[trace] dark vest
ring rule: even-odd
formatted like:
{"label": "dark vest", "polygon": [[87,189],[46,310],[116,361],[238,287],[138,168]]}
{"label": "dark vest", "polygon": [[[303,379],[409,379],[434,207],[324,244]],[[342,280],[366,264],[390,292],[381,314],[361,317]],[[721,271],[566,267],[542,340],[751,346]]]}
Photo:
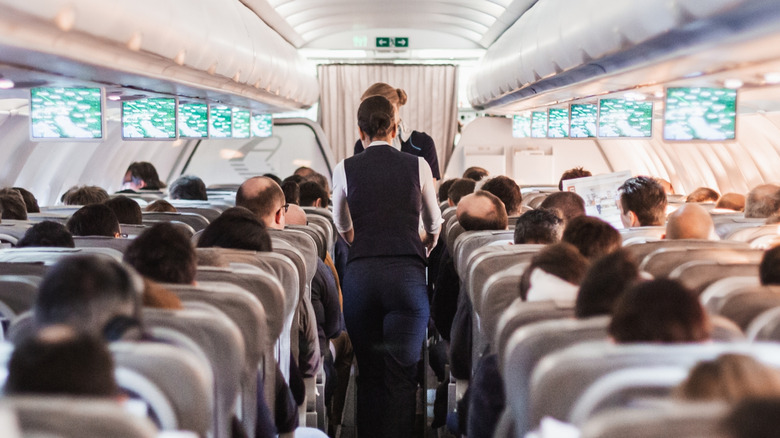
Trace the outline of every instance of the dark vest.
{"label": "dark vest", "polygon": [[349,260],[364,257],[387,256],[418,256],[425,261],[425,253],[418,231],[422,200],[419,177],[418,158],[401,152],[388,145],[376,145],[368,148],[362,153],[345,160],[344,165],[347,183],[347,200],[354,231],[354,240],[349,252]]}

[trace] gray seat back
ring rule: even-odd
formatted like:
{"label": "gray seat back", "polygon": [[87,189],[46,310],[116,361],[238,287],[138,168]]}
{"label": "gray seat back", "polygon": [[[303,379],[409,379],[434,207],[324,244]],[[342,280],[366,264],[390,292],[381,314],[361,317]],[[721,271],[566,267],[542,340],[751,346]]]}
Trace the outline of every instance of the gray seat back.
{"label": "gray seat back", "polygon": [[726,238],[730,241],[746,242],[747,243],[751,242],[756,239],[763,236],[769,235],[778,236],[778,224],[772,224],[770,225],[760,225],[751,227],[740,228],[730,233]]}
{"label": "gray seat back", "polygon": [[102,256],[110,257],[117,261],[122,261],[122,253],[114,249],[90,247],[84,248],[65,248],[43,247],[28,247],[26,248],[18,248],[4,249],[0,250],[0,263],[6,262],[23,263],[43,263],[47,265],[52,265],[62,258],[73,255],[94,254]]}
{"label": "gray seat back", "polygon": [[773,307],[766,310],[755,317],[746,330],[746,334],[749,340],[754,341],[776,341],[780,340],[780,306],[780,300],[778,300],[778,306]]}
{"label": "gray seat back", "polygon": [[711,260],[693,260],[695,261],[686,262],[677,267],[669,274],[669,278],[678,280],[699,295],[709,286],[718,280],[729,277],[742,276],[754,276],[758,279],[758,264],[750,263],[727,263]]}
{"label": "gray seat back", "polygon": [[730,235],[741,229],[759,227],[765,224],[766,220],[765,218],[744,218],[744,214],[740,213],[734,214],[713,214],[712,216],[716,233],[721,239],[728,239]]}
{"label": "gray seat back", "polygon": [[205,218],[209,223],[213,221],[221,215],[222,210],[213,206],[206,204],[199,206],[192,204],[184,204],[177,200],[171,201],[171,204],[181,213],[192,213],[197,214]]}
{"label": "gray seat back", "polygon": [[288,225],[284,227],[287,231],[291,230],[303,232],[309,236],[314,242],[316,246],[316,254],[319,259],[324,260],[327,249],[327,237],[324,230],[317,226],[307,225]]}
{"label": "gray seat back", "polygon": [[490,243],[501,240],[512,239],[514,230],[490,230],[488,231],[468,231],[463,233],[455,240],[453,251],[451,252],[456,268],[460,271],[464,270],[467,263],[470,258],[473,251]]}
{"label": "gray seat back", "polygon": [[41,278],[37,276],[21,275],[0,275],[0,315],[8,319],[12,319],[22,313],[31,309],[37,296],[38,286],[40,282]]}
{"label": "gray seat back", "polygon": [[726,297],[733,293],[735,293],[744,287],[751,287],[760,285],[759,279],[754,276],[739,276],[735,277],[728,277],[715,281],[702,292],[699,299],[705,309],[711,314],[719,314]]}
{"label": "gray seat back", "polygon": [[731,293],[724,297],[718,310],[717,314],[726,318],[737,324],[741,329],[746,330],[756,317],[770,309],[780,306],[780,286],[767,286],[755,285],[757,286],[739,288]]}
{"label": "gray seat back", "polygon": [[127,238],[116,238],[105,236],[74,236],[73,239],[76,248],[112,248],[123,254],[127,248],[134,240]]}
{"label": "gray seat back", "polygon": [[143,224],[158,222],[172,222],[174,221],[183,223],[191,227],[196,232],[201,230],[208,226],[209,222],[207,219],[199,214],[182,212],[142,212]]}
{"label": "gray seat back", "polygon": [[665,233],[665,226],[647,226],[645,227],[638,227],[626,228],[619,230],[623,241],[634,240],[640,238],[650,240],[661,239]]}
{"label": "gray seat back", "polygon": [[478,316],[480,317],[480,328],[481,336],[486,343],[491,343],[494,341],[498,322],[505,311],[520,297],[519,290],[520,279],[527,267],[529,263],[523,262],[507,269],[493,274],[484,283],[481,302],[480,306],[481,312]]}
{"label": "gray seat back", "polygon": [[133,238],[138,236],[144,231],[149,228],[149,225],[127,224],[120,224],[121,231],[123,235],[125,235],[129,238]]}
{"label": "gray seat back", "polygon": [[461,277],[477,314],[482,314],[482,298],[483,286],[490,276],[503,270],[529,262],[544,245],[497,245],[484,247],[475,251],[468,265],[465,278]]}
{"label": "gray seat back", "polygon": [[581,438],[624,438],[629,436],[635,438],[664,438],[675,437],[698,438],[710,438],[722,436],[721,421],[728,412],[730,407],[725,403],[693,403],[668,402],[647,409],[627,408],[618,408],[603,412],[588,420],[582,428]]}
{"label": "gray seat back", "polygon": [[677,267],[683,263],[693,260],[715,260],[726,263],[759,263],[763,255],[763,250],[743,249],[720,247],[713,247],[709,248],[662,248],[657,250],[646,256],[639,268],[645,271],[657,278],[666,278]]}
{"label": "gray seat back", "polygon": [[745,249],[750,247],[746,244],[741,242],[719,241],[696,239],[687,239],[667,240],[661,240],[649,241],[641,243],[629,243],[625,245],[625,249],[632,255],[638,264],[641,264],[648,255],[659,249],[666,248],[728,248]]}
{"label": "gray seat back", "polygon": [[329,254],[333,252],[335,243],[337,236],[335,229],[335,225],[333,224],[332,219],[328,219],[326,216],[310,212],[310,210],[305,210],[307,214],[307,220],[310,225],[321,228],[325,234],[326,240],[326,250]]}
{"label": "gray seat back", "polygon": [[33,225],[31,222],[21,221],[14,221],[4,220],[0,225],[0,234],[3,234],[15,237],[17,240],[21,239],[29,228]]}
{"label": "gray seat back", "polygon": [[[303,256],[305,275],[302,276],[306,285],[310,285],[317,268],[318,251],[316,241],[310,236],[302,231],[290,229],[284,230],[269,230],[272,240],[274,251],[285,255],[293,259],[290,248],[295,250]],[[300,274],[302,272],[299,265],[297,266]],[[288,243],[282,246],[281,242]]]}
{"label": "gray seat back", "polygon": [[454,250],[454,243],[460,235],[466,231],[459,223],[456,216],[451,216],[444,224],[442,229],[446,230],[445,241],[447,247],[452,254]]}

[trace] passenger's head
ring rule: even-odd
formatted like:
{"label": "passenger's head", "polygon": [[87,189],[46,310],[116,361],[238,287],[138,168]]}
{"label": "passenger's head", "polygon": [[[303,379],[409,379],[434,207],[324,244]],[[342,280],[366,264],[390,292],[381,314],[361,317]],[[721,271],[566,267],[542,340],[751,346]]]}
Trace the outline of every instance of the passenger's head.
{"label": "passenger's head", "polygon": [[74,248],[75,244],[71,234],[64,225],[53,221],[42,221],[27,229],[24,235],[16,244],[16,248],[27,247],[61,247]]}
{"label": "passenger's head", "polygon": [[466,231],[489,230],[506,230],[508,223],[508,218],[502,202],[495,196],[488,192],[480,190],[464,197],[460,201],[456,211],[456,215],[459,223]]}
{"label": "passenger's head", "polygon": [[294,204],[290,204],[286,213],[286,223],[289,225],[308,225],[308,220],[305,211],[299,206]]}
{"label": "passenger's head", "polygon": [[277,183],[280,187],[283,182],[279,177],[272,173],[266,173],[262,175],[262,176],[270,179]]}
{"label": "passenger's head", "polygon": [[443,202],[448,199],[448,191],[451,186],[457,179],[453,178],[443,181],[440,185],[437,193],[438,201]]}
{"label": "passenger's head", "polygon": [[608,254],[618,250],[622,247],[622,238],[618,230],[617,230],[608,223],[596,217],[586,216],[579,216],[568,222],[563,232],[562,240],[575,246],[580,252],[584,256],[592,262]]}
{"label": "passenger's head", "polygon": [[780,428],[780,416],[777,415],[780,410],[780,397],[775,396],[768,398],[763,397],[747,398],[736,404],[733,409],[723,421],[721,425],[722,430],[726,433],[728,438],[775,438]]}
{"label": "passenger's head", "polygon": [[560,298],[564,295],[573,298],[590,264],[572,245],[561,242],[546,247],[536,254],[520,279],[520,296],[525,301],[535,301]]}
{"label": "passenger's head", "polygon": [[272,248],[270,236],[264,224],[259,222],[248,210],[238,207],[226,210],[223,214],[208,225],[200,235],[197,246],[201,248],[216,247],[269,252]]}
{"label": "passenger's head", "polygon": [[560,241],[563,229],[563,220],[552,211],[543,209],[537,209],[528,211],[520,216],[515,224],[514,239],[514,244],[553,244]]}
{"label": "passenger's head", "polygon": [[716,208],[721,209],[727,209],[741,212],[745,210],[746,199],[744,195],[736,193],[724,193],[720,198],[716,204]]}
{"label": "passenger's head", "polygon": [[652,178],[663,188],[665,194],[667,195],[671,195],[675,194],[675,192],[674,188],[670,182],[662,178],[656,177]]}
{"label": "passenger's head", "polygon": [[119,388],[114,375],[114,361],[105,341],[94,335],[77,332],[67,326],[59,325],[46,328],[23,340],[15,347],[8,365],[8,375],[4,392],[9,395],[48,395],[102,397],[115,397],[119,395]]}
{"label": "passenger's head", "polygon": [[716,191],[710,188],[706,187],[699,187],[689,194],[686,198],[685,203],[714,203],[718,201],[721,195]]}
{"label": "passenger's head", "polygon": [[462,178],[470,179],[476,182],[480,181],[484,178],[489,176],[489,172],[485,169],[477,166],[472,166],[465,170],[462,176]]}
{"label": "passenger's head", "polygon": [[140,303],[143,287],[140,277],[118,262],[108,257],[95,255],[75,255],[63,258],[48,270],[40,285],[33,310],[36,326],[43,327],[56,324],[64,324],[74,327],[78,330],[100,335],[110,321],[118,317],[138,318],[140,314]]}
{"label": "passenger's head", "polygon": [[13,187],[13,189],[19,192],[22,196],[28,213],[39,213],[40,209],[37,200],[33,194],[29,191],[23,188],[19,187]]}
{"label": "passenger's head", "polygon": [[397,132],[396,128],[395,109],[391,102],[382,96],[371,96],[363,100],[358,108],[357,121],[362,140],[369,140],[381,138],[395,137]]}
{"label": "passenger's head", "polygon": [[254,213],[257,219],[264,223],[268,228],[279,229],[283,229],[285,224],[286,203],[283,191],[279,185],[268,177],[254,177],[245,181],[239,188],[236,195],[236,206],[245,207]]}
{"label": "passenger's head", "polygon": [[[317,172],[312,172],[309,176],[305,177],[307,182],[313,182],[319,185],[324,191],[328,200],[329,198],[330,189],[328,179],[324,175]],[[323,206],[327,206],[326,202]]]}
{"label": "passenger's head", "polygon": [[738,354],[724,354],[715,359],[700,362],[692,368],[687,378],[676,388],[676,395],[683,399],[691,401],[723,401],[731,403],[736,403],[747,397],[780,397],[780,372],[757,361],[754,357]]}
{"label": "passenger's head", "polygon": [[192,284],[195,278],[197,263],[196,254],[189,237],[179,227],[167,222],[161,222],[145,230],[133,240],[126,250],[124,256],[124,261],[134,267],[140,274],[155,281],[163,283]]}
{"label": "passenger's head", "polygon": [[2,212],[2,219],[15,220],[27,220],[27,208],[21,193],[11,188],[0,189],[0,208]]}
{"label": "passenger's head", "polygon": [[177,212],[177,210],[172,204],[167,201],[163,200],[156,200],[144,207],[144,211],[149,212]]}
{"label": "passenger's head", "polygon": [[709,239],[714,240],[718,237],[715,232],[714,223],[710,214],[700,205],[691,203],[683,205],[668,216],[665,239]]}
{"label": "passenger's head", "polygon": [[108,193],[100,187],[94,186],[84,186],[76,187],[74,186],[65,193],[62,197],[62,202],[66,205],[86,205],[103,203],[109,199]]}
{"label": "passenger's head", "polygon": [[627,289],[640,279],[638,265],[630,253],[622,249],[606,255],[595,261],[588,270],[580,286],[575,305],[575,317],[582,318],[604,315],[611,315],[616,301]]}
{"label": "passenger's head", "polygon": [[564,172],[561,177],[558,185],[559,191],[563,191],[563,181],[568,180],[575,179],[592,176],[592,173],[590,171],[586,170],[582,167],[575,167]]}
{"label": "passenger's head", "polygon": [[160,180],[156,169],[150,162],[132,162],[129,166],[123,179],[123,188],[127,189],[136,190],[144,189],[151,190],[159,190],[166,187],[166,184]]}
{"label": "passenger's head", "polygon": [[780,186],[772,184],[764,184],[754,188],[748,193],[745,204],[745,218],[766,218],[780,213]]}
{"label": "passenger's head", "polygon": [[301,177],[304,180],[310,176],[316,173],[318,173],[311,168],[305,166],[301,166],[296,169],[293,173],[293,175]]}
{"label": "passenger's head", "polygon": [[120,224],[142,225],[142,211],[139,204],[131,198],[124,196],[116,196],[103,203],[114,212]]}
{"label": "passenger's head", "polygon": [[305,207],[316,207],[327,208],[329,199],[328,193],[318,184],[312,181],[306,181],[300,185],[300,206]]}
{"label": "passenger's head", "polygon": [[73,236],[96,236],[119,237],[121,231],[119,222],[115,213],[107,206],[103,204],[92,204],[86,205],[75,212],[67,221],[66,226]]}
{"label": "passenger's head", "polygon": [[647,342],[652,343],[688,343],[708,341],[710,337],[711,327],[709,319],[694,293],[675,280],[657,279],[635,285],[620,297],[615,305],[609,327],[609,334],[619,343]]}
{"label": "passenger's head", "polygon": [[449,186],[447,199],[450,206],[457,206],[461,199],[465,196],[473,193],[477,182],[471,179],[463,178],[454,180]]}
{"label": "passenger's head", "polygon": [[660,226],[664,224],[667,199],[663,187],[654,179],[650,177],[641,176],[627,179],[619,188],[620,197],[619,206],[621,210],[621,219],[625,227],[650,226]]}
{"label": "passenger's head", "polygon": [[481,190],[487,191],[495,195],[504,203],[508,216],[519,216],[522,208],[521,206],[522,198],[520,188],[515,181],[508,177],[502,175],[491,178],[483,184]]}
{"label": "passenger's head", "polygon": [[282,182],[281,187],[285,198],[285,202],[289,204],[293,204],[297,205],[300,201],[300,188],[299,184],[293,181],[287,180]]}
{"label": "passenger's head", "polygon": [[170,199],[193,200],[200,200],[207,201],[208,197],[205,184],[201,178],[191,175],[184,175],[175,180],[170,186],[168,192]]}
{"label": "passenger's head", "polygon": [[780,246],[776,246],[764,252],[759,268],[759,277],[762,285],[780,285]]}
{"label": "passenger's head", "polygon": [[576,217],[585,215],[585,204],[583,199],[577,194],[573,192],[556,192],[545,197],[539,208],[547,209],[551,210],[556,209],[560,212],[565,223]]}

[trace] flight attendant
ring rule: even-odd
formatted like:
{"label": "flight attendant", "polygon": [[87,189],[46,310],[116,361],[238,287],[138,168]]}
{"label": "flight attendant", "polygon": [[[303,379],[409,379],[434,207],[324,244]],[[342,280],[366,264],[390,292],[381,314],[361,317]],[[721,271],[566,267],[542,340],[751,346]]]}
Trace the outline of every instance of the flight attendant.
{"label": "flight attendant", "polygon": [[[397,132],[395,106],[383,96],[374,96],[363,100],[358,111],[359,134],[366,147],[366,151],[338,163],[333,175],[334,220],[339,233],[351,244],[343,283],[344,317],[358,363],[357,396],[357,423],[359,436],[404,437],[413,436],[416,401],[417,370],[429,315],[425,270],[427,253],[436,241],[442,222],[430,168],[423,158],[400,152],[391,145]],[[424,230],[420,231],[421,216]]]}

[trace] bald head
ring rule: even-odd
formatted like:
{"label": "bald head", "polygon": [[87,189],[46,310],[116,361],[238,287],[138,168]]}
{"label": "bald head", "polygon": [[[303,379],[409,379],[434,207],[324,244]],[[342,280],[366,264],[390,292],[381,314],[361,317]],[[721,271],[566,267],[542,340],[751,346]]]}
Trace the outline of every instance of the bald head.
{"label": "bald head", "polygon": [[713,239],[715,233],[713,221],[709,213],[704,208],[697,204],[691,204],[689,203],[682,206],[668,216],[666,231],[666,239]]}
{"label": "bald head", "polygon": [[772,184],[764,184],[753,188],[748,194],[745,205],[745,218],[765,218],[777,214],[780,209],[780,186]]}
{"label": "bald head", "polygon": [[291,225],[307,225],[307,220],[305,211],[299,206],[295,204],[290,204],[286,213],[285,218],[286,224]]}
{"label": "bald head", "polygon": [[466,231],[487,230],[503,230],[507,229],[508,221],[507,213],[503,204],[499,198],[488,192],[480,190],[460,199],[457,208],[456,213],[458,221]]}
{"label": "bald head", "polygon": [[267,177],[260,176],[251,178],[245,181],[239,188],[236,195],[236,206],[245,207],[254,213],[257,219],[265,224],[268,228],[283,229],[285,224],[285,212],[283,207],[285,204],[285,199],[284,194],[280,186],[273,180]]}

